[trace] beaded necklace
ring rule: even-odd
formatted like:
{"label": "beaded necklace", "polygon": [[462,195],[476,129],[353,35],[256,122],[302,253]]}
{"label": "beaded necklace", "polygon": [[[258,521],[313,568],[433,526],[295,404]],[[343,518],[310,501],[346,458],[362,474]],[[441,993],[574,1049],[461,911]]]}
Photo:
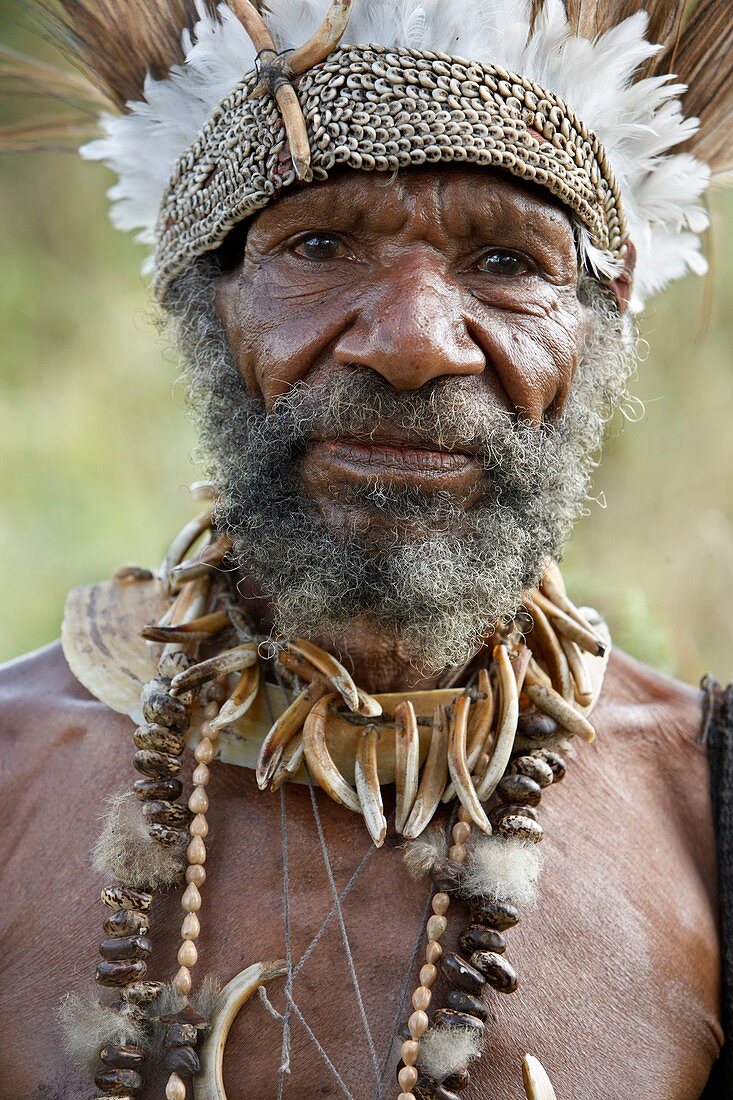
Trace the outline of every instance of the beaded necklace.
{"label": "beaded necklace", "polygon": [[[504,933],[519,921],[519,909],[504,897],[475,892],[465,868],[471,853],[494,840],[529,848],[543,839],[537,811],[543,790],[564,778],[567,763],[558,750],[573,736],[589,742],[595,736],[587,716],[599,693],[608,647],[606,626],[570,603],[557,567],[550,567],[511,622],[495,627],[490,663],[480,656],[462,669],[449,671],[436,691],[373,696],[360,689],[337,658],[304,639],[287,640],[267,653],[232,595],[224,563],[231,543],[213,529],[211,505],[175,537],[158,573],[169,594],[163,617],[140,632],[157,650],[157,676],[146,682],[141,695],[143,723],[135,731],[133,765],[142,777],[133,783],[150,841],[185,862],[178,968],[170,984],[182,1007],[166,1016],[156,1008],[164,984],[146,980],[152,889],[121,880],[102,889],[101,899],[108,911],[95,980],[121,993],[111,1010],[127,1023],[134,1041],[104,1046],[95,1083],[104,1096],[134,1096],[142,1087],[151,1023],[165,1025],[166,1100],[187,1100],[190,1079],[196,1100],[226,1100],[221,1069],[227,1033],[236,1014],[258,989],[287,973],[284,963],[255,963],[228,983],[213,1014],[201,1015],[191,1004],[207,853],[210,766],[216,758],[236,762],[237,730],[265,691],[271,708],[272,679],[290,688],[260,746],[255,766],[259,788],[275,791],[286,781],[310,782],[362,818],[376,847],[382,846],[388,829],[380,786],[395,782],[395,830],[408,840],[407,863],[431,878],[434,891],[425,928],[426,948],[403,1037],[398,1074],[399,1100],[454,1100],[470,1081],[467,1060],[475,1056],[489,1010],[481,995],[488,987],[505,994],[517,990],[518,976],[506,958]],[[437,1032],[470,1039],[453,1062],[443,1059],[439,1080],[427,1071],[432,1062],[422,1049]],[[522,1066],[529,1100],[552,1100],[555,1094],[540,1063],[528,1055]],[[445,955],[442,943],[452,902],[468,904],[471,919],[458,938],[459,951]],[[445,845],[424,833],[442,803],[454,807]],[[181,761],[188,740],[195,760],[191,792],[182,806]],[[439,969],[451,987],[445,1005],[428,1017]],[[153,577],[147,570],[123,569],[116,576],[117,583],[132,584]]]}

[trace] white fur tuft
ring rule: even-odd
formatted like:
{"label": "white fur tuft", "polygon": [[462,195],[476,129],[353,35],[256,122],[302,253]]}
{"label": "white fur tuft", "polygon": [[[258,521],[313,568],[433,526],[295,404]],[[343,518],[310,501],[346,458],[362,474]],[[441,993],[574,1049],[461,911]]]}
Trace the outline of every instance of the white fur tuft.
{"label": "white fur tuft", "polygon": [[481,1051],[481,1042],[474,1029],[470,1029],[451,1026],[429,1028],[420,1041],[418,1065],[427,1075],[440,1082],[453,1073],[466,1069],[470,1061],[478,1057]]}
{"label": "white fur tuft", "polygon": [[133,792],[124,792],[109,799],[102,832],[95,845],[93,853],[93,865],[96,870],[137,888],[168,886],[177,881],[182,874],[187,834],[185,830],[181,831],[180,841],[170,847],[163,847],[150,836],[140,803]]}
{"label": "white fur tuft", "polygon": [[496,900],[526,907],[535,904],[537,885],[541,864],[541,856],[538,844],[525,844],[515,839],[492,835],[478,838],[469,852],[461,885],[461,892],[469,897],[483,896]]}
{"label": "white fur tuft", "polygon": [[[599,136],[618,181],[637,260],[632,308],[641,309],[646,298],[689,270],[699,273],[706,269],[697,236],[708,223],[701,199],[709,180],[708,168],[687,154],[670,154],[696,130],[696,120],[683,118],[678,96],[686,89],[663,76],[634,81],[634,72],[659,49],[645,39],[648,17],[642,10],[593,41],[571,35],[563,0],[546,0],[530,34],[530,0],[378,0],[357,0],[344,40],[356,44],[378,44],[439,51],[514,70],[563,97],[587,127]],[[197,0],[198,21],[191,34],[184,35],[185,65],[174,67],[166,80],[146,79],[144,100],[132,104],[126,117],[102,119],[105,136],[82,147],[82,156],[104,161],[120,178],[109,194],[113,204],[112,220],[119,228],[138,230],[138,239],[152,245],[160,203],[178,156],[189,146],[218,103],[254,66],[254,49],[244,29],[226,5],[220,4],[217,18]],[[281,50],[298,46],[320,23],[331,0],[268,0],[265,13]],[[615,273],[613,263],[580,232],[578,236],[580,255],[591,271],[605,278]]]}
{"label": "white fur tuft", "polygon": [[84,1071],[91,1073],[97,1071],[100,1049],[108,1045],[134,1045],[147,1049],[149,1044],[145,1031],[137,1024],[132,1022],[109,1007],[101,1004],[97,996],[90,993],[84,996],[69,993],[62,1000],[58,1016],[65,1051],[74,1064]]}

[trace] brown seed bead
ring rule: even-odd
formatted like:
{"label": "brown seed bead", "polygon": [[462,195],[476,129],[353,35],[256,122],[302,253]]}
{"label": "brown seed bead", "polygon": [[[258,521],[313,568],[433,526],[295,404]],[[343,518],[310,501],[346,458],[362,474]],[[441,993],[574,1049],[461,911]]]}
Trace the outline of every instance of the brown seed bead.
{"label": "brown seed bead", "polygon": [[196,913],[187,913],[182,923],[181,930],[181,938],[195,940],[200,933],[200,923]]}
{"label": "brown seed bead", "polygon": [[444,956],[441,964],[444,976],[452,984],[474,994],[480,994],[486,983],[484,976],[471,965],[455,954]]}
{"label": "brown seed bead", "polygon": [[149,915],[133,910],[117,910],[104,923],[103,927],[106,934],[111,937],[126,937],[137,934],[146,935],[149,930]]}
{"label": "brown seed bead", "polygon": [[188,845],[186,853],[186,857],[189,864],[204,864],[206,860],[206,847],[202,838],[198,836],[194,836]]}
{"label": "brown seed bead", "polygon": [[507,775],[499,783],[497,789],[497,795],[504,803],[516,803],[520,805],[538,805],[541,798],[541,787],[532,779],[523,775]]}
{"label": "brown seed bead", "polygon": [[158,670],[160,678],[167,678],[169,683],[174,676],[197,663],[197,659],[184,651],[174,650],[163,655],[159,661]]}
{"label": "brown seed bead", "polygon": [[189,883],[181,898],[181,905],[185,912],[198,912],[202,904],[202,899],[199,891],[194,883]]}
{"label": "brown seed bead", "polygon": [[136,796],[142,801],[157,800],[176,801],[182,793],[183,785],[179,779],[161,778],[134,781],[133,785]]}
{"label": "brown seed bead", "polygon": [[174,1023],[167,1028],[165,1042],[166,1048],[186,1046],[195,1046],[198,1041],[198,1033],[197,1029],[194,1025],[186,1023]]}
{"label": "brown seed bead", "polygon": [[209,808],[209,800],[204,787],[198,786],[192,791],[188,801],[188,808],[192,814],[205,814]]}
{"label": "brown seed bead", "polygon": [[399,1070],[398,1077],[399,1085],[403,1092],[409,1092],[417,1083],[418,1077],[418,1073],[417,1069],[411,1066],[404,1066]]}
{"label": "brown seed bead", "polygon": [[426,964],[421,968],[419,976],[420,984],[429,988],[434,984],[437,978],[437,967],[433,964]]}
{"label": "brown seed bead", "polygon": [[416,1010],[410,1016],[408,1022],[410,1037],[416,1040],[420,1039],[427,1029],[428,1025],[428,1018],[425,1012],[421,1010]]}
{"label": "brown seed bead", "polygon": [[415,1096],[412,1092],[408,1093],[400,1092],[398,1096],[397,1100],[416,1100]]}
{"label": "brown seed bead", "polygon": [[499,992],[512,993],[518,988],[518,977],[515,970],[504,957],[493,952],[475,952],[471,957],[471,964],[484,975],[488,983]]}
{"label": "brown seed bead", "polygon": [[463,845],[471,834],[471,827],[467,822],[459,821],[454,826],[452,832],[452,838],[455,845]]}
{"label": "brown seed bead", "polygon": [[187,867],[185,874],[185,879],[187,883],[193,883],[199,888],[203,885],[206,879],[206,869],[201,865],[191,865]]}
{"label": "brown seed bead", "polygon": [[439,1087],[437,1082],[433,1079],[424,1074],[420,1074],[417,1084],[413,1090],[415,1100],[433,1100],[435,1090]]}
{"label": "brown seed bead", "polygon": [[136,1005],[141,1004],[147,1004],[153,1001],[159,994],[163,987],[164,983],[156,981],[139,981],[132,984],[121,991],[121,994],[124,1000]]}
{"label": "brown seed bead", "polygon": [[434,1015],[433,1020],[433,1025],[438,1027],[443,1026],[457,1027],[465,1029],[470,1029],[482,1036],[484,1029],[484,1024],[482,1020],[467,1013],[461,1013],[451,1009],[439,1009]]}
{"label": "brown seed bead", "polygon": [[413,1007],[417,1010],[426,1011],[429,1006],[432,997],[432,993],[430,989],[420,985],[413,994],[412,999]]}
{"label": "brown seed bead", "polygon": [[210,780],[210,768],[204,763],[199,763],[192,773],[192,784],[195,786],[206,786]]}
{"label": "brown seed bead", "polygon": [[113,938],[100,941],[99,951],[103,958],[110,960],[121,960],[141,958],[150,954],[152,950],[152,942],[147,936],[137,936],[122,938]]}
{"label": "brown seed bead", "polygon": [[539,758],[546,762],[550,767],[553,773],[555,783],[560,782],[564,777],[566,773],[566,764],[562,756],[552,750],[543,747],[532,751],[531,755]]}
{"label": "brown seed bead", "polygon": [[459,865],[446,859],[441,859],[436,862],[431,872],[431,878],[437,890],[449,894],[454,893],[459,889],[461,880],[462,870]]}
{"label": "brown seed bead", "polygon": [[523,815],[506,815],[500,822],[498,831],[501,835],[515,839],[525,843],[537,843],[543,839],[544,832],[540,824]]}
{"label": "brown seed bead", "polygon": [[461,1091],[469,1086],[471,1080],[469,1071],[466,1068],[455,1072],[446,1077],[442,1083],[443,1087],[452,1090]]}
{"label": "brown seed bead", "polygon": [[136,1093],[142,1088],[142,1077],[133,1069],[109,1069],[96,1075],[94,1079],[95,1085],[109,1095],[114,1096],[120,1096],[126,1093]]}
{"label": "brown seed bead", "polygon": [[518,731],[524,736],[531,739],[544,739],[555,734],[558,729],[558,725],[556,721],[548,716],[539,714],[532,714],[524,715],[520,713],[518,721]]}
{"label": "brown seed bead", "polygon": [[126,1068],[135,1069],[143,1064],[146,1058],[146,1052],[139,1047],[133,1046],[107,1046],[100,1051],[100,1058],[103,1063],[113,1068]]}
{"label": "brown seed bead", "polygon": [[436,941],[432,941],[427,944],[425,957],[428,964],[435,965],[441,958],[443,954],[443,949],[440,943]]}
{"label": "brown seed bead", "polygon": [[447,996],[447,1007],[461,1013],[467,1013],[481,1020],[486,1020],[488,1017],[488,1007],[483,1000],[460,989],[451,989]]}
{"label": "brown seed bead", "polygon": [[415,1065],[419,1052],[419,1043],[414,1040],[407,1040],[401,1044],[401,1057],[405,1065]]}
{"label": "brown seed bead", "polygon": [[552,784],[554,777],[553,772],[548,763],[538,757],[530,755],[525,755],[514,760],[512,766],[513,770],[519,774],[527,776],[535,781],[542,789]]}
{"label": "brown seed bead", "polygon": [[154,777],[173,777],[179,775],[181,770],[181,762],[179,758],[168,754],[159,753],[153,750],[138,750],[133,757],[133,765],[138,771],[147,776]]}
{"label": "brown seed bead", "polygon": [[432,915],[427,922],[427,936],[430,941],[439,939],[444,933],[447,927],[447,920],[444,916]]}
{"label": "brown seed bead", "polygon": [[183,753],[185,743],[183,737],[165,727],[153,723],[149,723],[137,728],[133,736],[134,744],[139,749],[150,749],[168,754],[179,756]]}
{"label": "brown seed bead", "polygon": [[104,888],[100,894],[101,901],[109,908],[115,910],[138,910],[146,913],[152,906],[153,895],[122,884],[111,887]]}
{"label": "brown seed bead", "polygon": [[165,1095],[167,1100],[186,1100],[187,1090],[186,1084],[177,1074],[172,1073],[166,1085]]}
{"label": "brown seed bead", "polygon": [[141,959],[134,960],[104,961],[97,966],[95,980],[102,985],[112,987],[121,987],[144,977],[148,965]]}
{"label": "brown seed bead", "polygon": [[[211,703],[218,703],[216,714],[222,703],[227,700],[227,690],[225,685],[215,680],[207,683],[200,689],[199,696],[201,702],[206,708]],[[214,717],[214,714],[208,714],[207,717]]]}
{"label": "brown seed bead", "polygon": [[190,810],[185,807],[175,803],[159,801],[151,801],[143,805],[143,813],[147,821],[152,824],[159,824],[174,828],[187,826],[193,818]]}
{"label": "brown seed bead", "polygon": [[513,814],[521,814],[534,820],[538,820],[538,813],[532,806],[524,806],[514,803],[510,803],[497,806],[490,812],[490,820],[492,825],[497,829],[503,817]]}
{"label": "brown seed bead", "polygon": [[449,858],[459,864],[464,862],[467,854],[465,846],[461,845],[453,845],[449,850]]}
{"label": "brown seed bead", "polygon": [[472,923],[481,924],[501,932],[516,925],[519,920],[519,913],[515,906],[508,903],[479,898],[472,900],[470,904]]}
{"label": "brown seed bead", "polygon": [[187,967],[181,966],[175,976],[172,983],[177,992],[187,996],[190,992],[192,987],[192,980],[190,971]]}
{"label": "brown seed bead", "polygon": [[210,737],[203,737],[194,750],[194,757],[198,763],[210,763],[214,758],[214,747]]}
{"label": "brown seed bead", "polygon": [[476,951],[485,950],[503,953],[506,948],[505,940],[497,930],[476,924],[471,924],[464,930],[459,939],[459,944],[462,951],[469,956]]}
{"label": "brown seed bead", "polygon": [[198,1054],[191,1045],[170,1048],[166,1054],[164,1063],[165,1068],[184,1077],[191,1077],[200,1072],[200,1062]]}
{"label": "brown seed bead", "polygon": [[183,702],[167,693],[159,692],[151,695],[143,704],[143,715],[147,723],[159,724],[180,733],[184,732],[189,728],[190,720],[188,708]]}
{"label": "brown seed bead", "polygon": [[209,830],[208,823],[204,815],[196,815],[191,822],[189,826],[189,833],[193,836],[204,838],[208,835]]}
{"label": "brown seed bead", "polygon": [[168,825],[154,824],[149,827],[148,832],[151,837],[155,842],[164,847],[172,847],[179,841],[181,834],[181,830]]}
{"label": "brown seed bead", "polygon": [[438,892],[433,897],[431,902],[433,913],[436,915],[444,915],[447,911],[450,905],[450,899],[449,895],[443,892]]}
{"label": "brown seed bead", "polygon": [[177,957],[179,964],[190,969],[195,966],[198,959],[198,951],[194,943],[189,940],[184,940],[179,949]]}

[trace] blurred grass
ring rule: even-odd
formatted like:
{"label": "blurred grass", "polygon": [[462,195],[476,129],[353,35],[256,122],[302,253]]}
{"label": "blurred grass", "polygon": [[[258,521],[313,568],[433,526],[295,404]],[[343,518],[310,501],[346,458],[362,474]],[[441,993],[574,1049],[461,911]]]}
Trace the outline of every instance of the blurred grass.
{"label": "blurred grass", "polygon": [[[9,658],[57,637],[64,597],[70,586],[106,577],[123,561],[157,564],[168,538],[193,511],[184,486],[197,475],[189,457],[195,441],[184,412],[175,361],[151,324],[152,307],[139,272],[141,248],[109,227],[104,193],[111,180],[106,170],[79,162],[73,155],[44,153],[0,158],[0,222],[3,227],[0,272],[0,560],[0,660]],[[575,599],[597,605],[609,618],[616,643],[652,665],[694,682],[707,670],[724,679],[733,676],[733,434],[729,425],[733,399],[732,312],[733,260],[727,247],[733,228],[733,196],[714,197],[714,278],[706,284],[693,278],[667,292],[646,315],[641,330],[651,346],[634,389],[647,408],[640,424],[615,423],[593,493],[607,505],[592,504],[567,553],[566,572]],[[13,23],[19,6],[0,0],[1,40],[36,53],[39,45]]]}

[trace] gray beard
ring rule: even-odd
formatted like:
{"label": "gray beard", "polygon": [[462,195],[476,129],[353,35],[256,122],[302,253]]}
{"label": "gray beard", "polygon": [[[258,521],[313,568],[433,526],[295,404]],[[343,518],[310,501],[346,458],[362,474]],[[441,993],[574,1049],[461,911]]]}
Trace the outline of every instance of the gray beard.
{"label": "gray beard", "polygon": [[[221,488],[216,523],[233,538],[236,563],[272,603],[277,633],[335,638],[356,621],[367,622],[399,643],[421,669],[441,669],[466,659],[495,622],[513,616],[524,592],[535,586],[548,562],[557,559],[585,500],[609,416],[621,403],[634,362],[631,330],[610,299],[592,279],[582,281],[581,292],[596,320],[563,414],[538,428],[493,406],[470,378],[440,378],[413,392],[397,392],[376,373],[362,368],[341,371],[325,384],[296,384],[268,415],[246,391],[212,304],[214,268],[200,260],[173,286],[166,303],[188,371],[190,403],[207,469]],[[487,474],[487,493],[466,510],[448,493],[392,488],[376,481],[353,493],[354,503],[379,513],[379,536],[333,534],[303,489],[298,467],[309,439],[366,436],[382,422],[400,424],[419,441],[474,451]]]}

